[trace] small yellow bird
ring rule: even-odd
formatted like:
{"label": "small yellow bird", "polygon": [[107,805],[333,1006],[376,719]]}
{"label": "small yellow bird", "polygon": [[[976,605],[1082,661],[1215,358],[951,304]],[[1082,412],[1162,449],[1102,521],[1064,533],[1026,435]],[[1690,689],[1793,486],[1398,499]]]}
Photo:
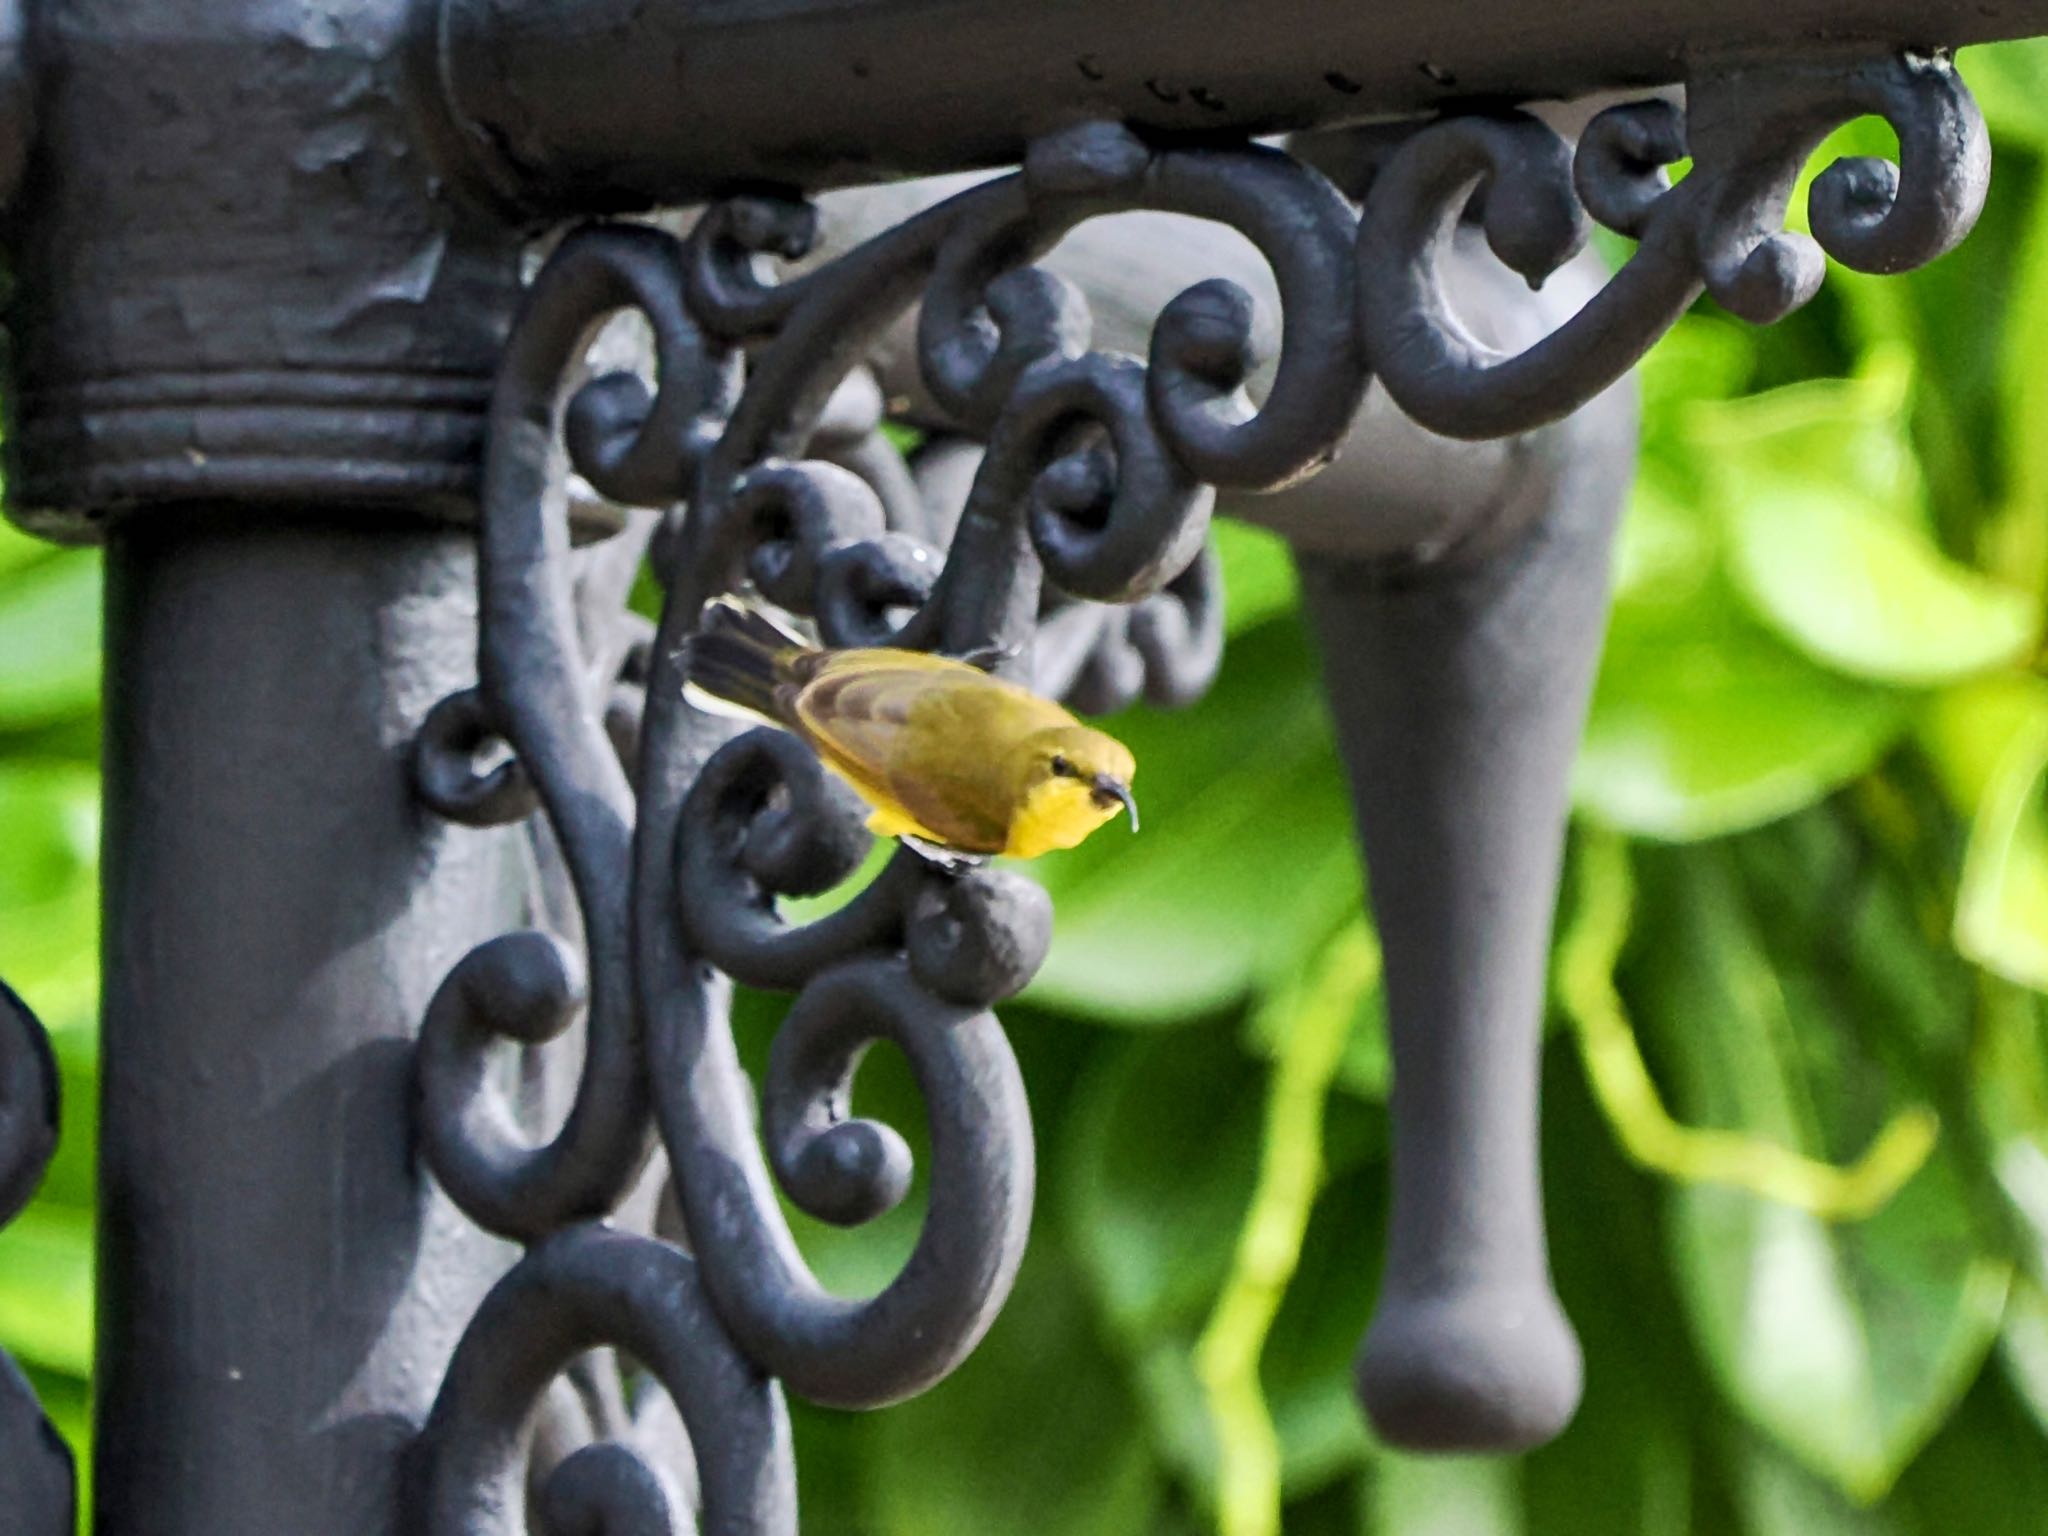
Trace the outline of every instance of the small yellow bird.
{"label": "small yellow bird", "polygon": [[1130,788],[1136,762],[1122,742],[1080,723],[1062,707],[965,662],[915,651],[888,648],[820,649],[790,634],[760,611],[727,599],[710,604],[700,629],[689,642],[685,668],[689,691],[705,707],[733,706],[794,732],[856,789],[873,809],[868,829],[944,855],[1032,857],[1076,845],[1123,808],[1136,831],[1139,815]]}

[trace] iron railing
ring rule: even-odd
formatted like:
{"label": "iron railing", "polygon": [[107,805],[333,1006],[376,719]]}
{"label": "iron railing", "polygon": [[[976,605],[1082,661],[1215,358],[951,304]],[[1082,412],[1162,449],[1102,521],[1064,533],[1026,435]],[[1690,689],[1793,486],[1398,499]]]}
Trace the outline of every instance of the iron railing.
{"label": "iron railing", "polygon": [[[1587,5],[1509,27],[1511,7],[1007,5],[787,4],[45,0],[8,29],[15,197],[13,511],[28,527],[108,544],[108,846],[99,1528],[113,1536],[233,1531],[489,1533],[566,1530],[786,1533],[797,1525],[784,1389],[825,1405],[876,1407],[928,1388],[966,1357],[1001,1306],[1025,1245],[1035,1174],[1023,1083],[995,1014],[1045,958],[1052,918],[1041,888],[1005,869],[942,870],[904,848],[831,916],[792,924],[778,903],[845,886],[870,850],[848,797],[793,738],[702,716],[683,701],[678,654],[707,599],[746,584],[839,643],[1002,652],[1006,670],[1087,707],[1198,696],[1219,664],[1221,596],[1203,539],[1215,492],[1276,493],[1405,429],[1360,411],[1372,388],[1442,437],[1525,440],[1564,470],[1442,514],[1395,547],[1317,548],[1302,562],[1384,936],[1397,1087],[1390,1251],[1359,1384],[1380,1434],[1422,1448],[1513,1449],[1554,1435],[1578,1400],[1578,1348],[1549,1285],[1536,1169],[1535,1051],[1570,760],[1604,616],[1606,551],[1628,466],[1626,371],[1703,291],[1746,320],[1775,321],[1814,296],[1826,260],[1893,273],[1940,255],[1970,229],[1990,172],[1983,126],[1942,45],[2048,29],[2048,5],[1720,4],[1679,18]],[[1138,208],[1209,220],[1247,236],[1270,267],[1279,349],[1253,403],[1254,305],[1220,279],[1163,298],[1143,357],[1089,347],[1088,296],[1041,261],[1077,225]],[[848,1112],[852,1073],[877,1040],[909,1057],[931,1119],[930,1198],[916,1249],[874,1297],[835,1297],[806,1268],[777,1203],[857,1226],[901,1202],[912,1172],[898,1133]],[[1614,278],[1521,351],[1485,345],[1444,284],[1490,255],[1535,285],[1571,261],[1595,222],[1638,242]],[[926,408],[979,447],[971,472],[917,484],[878,439],[882,399],[862,365],[911,311]],[[52,1078],[32,1019],[9,997],[0,1043],[0,1210],[18,1206],[53,1136]],[[795,272],[815,239],[810,191],[912,171],[1015,165]],[[69,1481],[13,1376],[0,1377],[0,1500],[37,1536],[66,1527]],[[1829,130],[1873,113],[1897,131],[1899,161],[1842,160],[1813,181],[1806,237],[1783,228],[1797,177]],[[740,1066],[727,1013],[734,982],[793,996],[758,1093]],[[1640,87],[1569,140],[1510,101]],[[591,337],[625,311],[649,338],[643,368],[591,365]],[[1278,150],[1253,136],[1406,113],[1407,121]],[[710,198],[683,235],[617,214]],[[652,628],[625,606],[643,554],[662,595]],[[521,262],[533,236],[590,216],[529,279]]]}

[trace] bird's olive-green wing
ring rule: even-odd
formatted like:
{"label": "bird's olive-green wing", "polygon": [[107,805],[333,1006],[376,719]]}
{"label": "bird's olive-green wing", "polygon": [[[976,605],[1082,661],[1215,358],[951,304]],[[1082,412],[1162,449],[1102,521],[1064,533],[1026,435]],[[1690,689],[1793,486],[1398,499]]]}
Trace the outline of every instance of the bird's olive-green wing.
{"label": "bird's olive-green wing", "polygon": [[[795,722],[828,761],[873,794],[887,792],[890,762],[926,674],[896,666],[861,666],[840,664],[824,666],[790,701]],[[836,664],[847,658],[833,657]]]}
{"label": "bird's olive-green wing", "polygon": [[825,749],[876,780],[885,780],[905,749],[904,733],[921,701],[961,699],[984,693],[1030,697],[963,663],[919,652],[888,649],[852,649],[824,654],[792,702],[797,725]]}
{"label": "bird's olive-green wing", "polygon": [[1068,719],[1058,707],[961,663],[900,651],[853,651],[835,654],[795,699],[799,723],[823,754],[879,804],[891,804],[907,812],[939,841],[959,848],[982,850],[1001,848],[1013,808],[1014,764],[1004,755],[1046,717]]}

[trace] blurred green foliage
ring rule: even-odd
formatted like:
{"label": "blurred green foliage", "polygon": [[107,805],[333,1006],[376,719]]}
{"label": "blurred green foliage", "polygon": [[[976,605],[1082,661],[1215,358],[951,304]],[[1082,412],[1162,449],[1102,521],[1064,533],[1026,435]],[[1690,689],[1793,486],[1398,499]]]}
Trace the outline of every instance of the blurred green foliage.
{"label": "blurred green foliage", "polygon": [[33,1380],[58,1428],[82,1455],[87,1445],[87,1382],[93,1347],[92,1272],[97,1102],[100,564],[94,551],[52,549],[0,523],[0,971],[48,1026],[62,1078],[62,1138],[38,1198],[0,1234],[0,1339]]}
{"label": "blurred green foliage", "polygon": [[[1618,554],[1615,617],[1580,763],[1545,1076],[1545,1161],[1557,1284],[1586,1344],[1586,1404],[1558,1443],[1513,1462],[1413,1460],[1373,1445],[1349,1396],[1350,1359],[1372,1305],[1384,1213],[1388,1057],[1348,809],[1284,550],[1246,527],[1221,526],[1234,636],[1222,681],[1193,712],[1114,721],[1144,764],[1146,835],[1098,838],[1043,867],[1060,910],[1052,961],[1007,1020],[1027,1072],[1044,1168],[1034,1239],[1012,1302],[976,1357],[930,1395],[872,1416],[796,1410],[807,1536],[1266,1536],[2035,1536],[2048,1527],[2048,689],[2041,662],[2048,521],[2048,47],[1973,49],[1962,61],[1993,122],[1999,170],[1983,223],[1958,254],[1902,280],[1835,272],[1815,305],[1767,334],[1701,309],[1646,364],[1644,462]],[[97,562],[0,532],[0,968],[50,1023],[66,1076],[66,1139],[41,1198],[0,1240],[0,1338],[33,1373],[63,1431],[82,1448],[89,1358],[95,1054]],[[793,1219],[827,1283],[858,1291],[889,1276],[915,1236],[917,1202],[856,1234]],[[917,1134],[922,1108],[900,1060],[882,1051],[860,1084],[861,1107]],[[756,1060],[781,1005],[745,997],[738,1022]],[[1888,147],[1883,129],[1855,124],[1824,152]]]}

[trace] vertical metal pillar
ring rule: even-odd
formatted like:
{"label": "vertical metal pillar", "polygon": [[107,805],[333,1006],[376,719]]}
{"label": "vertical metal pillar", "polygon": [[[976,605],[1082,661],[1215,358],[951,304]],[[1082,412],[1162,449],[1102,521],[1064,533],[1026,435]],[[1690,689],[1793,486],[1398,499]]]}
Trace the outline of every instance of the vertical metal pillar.
{"label": "vertical metal pillar", "polygon": [[483,409],[517,283],[521,232],[445,197],[412,142],[403,63],[409,8],[398,0],[45,0],[30,12],[35,132],[10,228],[14,406],[8,432],[10,513],[34,529],[108,542],[106,970],[96,1510],[104,1536],[392,1536],[403,1448],[427,1409],[458,1330],[509,1254],[447,1208],[410,1146],[410,1044],[435,985],[466,947],[521,917],[513,833],[457,830],[415,805],[406,751],[427,708],[474,677],[474,539],[451,523],[471,514]]}
{"label": "vertical metal pillar", "polygon": [[455,956],[524,915],[518,833],[457,829],[415,805],[407,762],[411,738],[428,707],[474,676],[474,566],[471,539],[415,526],[300,523],[219,511],[158,515],[115,530],[108,547],[106,959],[97,1510],[103,1536],[289,1531],[296,1536],[386,1536],[397,1529],[400,1454],[429,1405],[455,1338],[511,1251],[458,1216],[420,1168],[408,1135],[412,1039],[430,996]]}

